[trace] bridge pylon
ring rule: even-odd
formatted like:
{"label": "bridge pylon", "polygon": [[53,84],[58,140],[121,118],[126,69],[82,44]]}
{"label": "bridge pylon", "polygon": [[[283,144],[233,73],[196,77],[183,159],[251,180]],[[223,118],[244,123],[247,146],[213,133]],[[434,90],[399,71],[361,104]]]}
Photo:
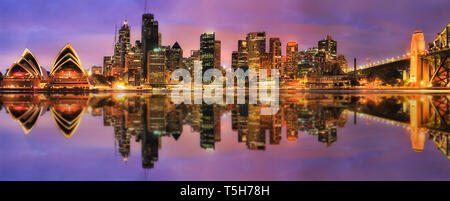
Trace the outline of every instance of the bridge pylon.
{"label": "bridge pylon", "polygon": [[410,71],[410,78],[409,82],[411,86],[419,88],[423,87],[427,87],[431,84],[429,82],[430,78],[429,65],[423,62],[422,55],[424,55],[426,51],[424,35],[422,31],[415,31],[412,36],[411,44]]}

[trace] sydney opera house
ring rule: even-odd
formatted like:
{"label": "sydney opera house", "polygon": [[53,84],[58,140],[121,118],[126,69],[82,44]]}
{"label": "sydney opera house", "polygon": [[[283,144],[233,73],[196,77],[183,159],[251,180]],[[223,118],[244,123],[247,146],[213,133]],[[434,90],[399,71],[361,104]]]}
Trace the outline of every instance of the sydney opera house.
{"label": "sydney opera house", "polygon": [[1,86],[4,88],[25,88],[32,89],[44,87],[40,84],[42,83],[45,84],[46,77],[41,67],[34,56],[29,49],[25,49],[22,55],[17,62],[13,63],[7,72],[2,82]]}
{"label": "sydney opera house", "polygon": [[3,89],[89,89],[90,87],[88,75],[81,62],[76,52],[70,44],[66,44],[58,54],[51,68],[51,72],[46,72],[39,64],[37,60],[30,50],[26,49],[17,62],[16,62],[10,67],[0,85]]}

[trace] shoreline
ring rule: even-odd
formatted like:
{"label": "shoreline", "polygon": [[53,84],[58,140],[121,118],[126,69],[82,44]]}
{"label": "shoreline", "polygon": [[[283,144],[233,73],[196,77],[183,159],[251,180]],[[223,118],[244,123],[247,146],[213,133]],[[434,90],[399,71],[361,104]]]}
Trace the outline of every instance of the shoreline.
{"label": "shoreline", "polygon": [[[439,93],[450,93],[450,88],[280,88],[279,91],[281,93],[394,93],[392,92],[401,93],[420,93],[424,94]],[[170,92],[172,89],[166,89],[154,88],[152,89],[34,89],[0,89],[0,94],[23,93],[153,93]],[[225,92],[230,89],[223,89]],[[193,88],[191,92],[195,91]]]}

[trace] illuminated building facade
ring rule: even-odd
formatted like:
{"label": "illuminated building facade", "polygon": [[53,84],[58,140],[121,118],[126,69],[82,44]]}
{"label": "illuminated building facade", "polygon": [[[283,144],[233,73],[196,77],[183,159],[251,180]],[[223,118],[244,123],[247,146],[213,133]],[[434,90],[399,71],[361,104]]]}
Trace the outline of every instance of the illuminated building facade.
{"label": "illuminated building facade", "polygon": [[183,51],[181,47],[178,42],[175,42],[173,46],[167,51],[167,56],[168,62],[167,69],[172,72],[177,69],[182,67]]}
{"label": "illuminated building facade", "polygon": [[280,38],[270,38],[270,43],[269,56],[271,64],[271,68],[274,69],[281,69],[282,55],[281,44]]}
{"label": "illuminated building facade", "polygon": [[339,66],[339,67],[343,72],[347,73],[349,71],[348,67],[348,63],[344,55],[341,54],[337,56],[336,61]]}
{"label": "illuminated building facade", "polygon": [[294,78],[298,76],[298,43],[294,42],[288,42],[286,48],[286,64],[285,75],[291,78]]}
{"label": "illuminated building facade", "polygon": [[260,58],[260,63],[261,61],[260,68],[260,69],[264,69],[267,70],[267,74],[270,75],[270,70],[272,66],[270,54],[268,53],[263,53]]}
{"label": "illuminated building facade", "polygon": [[231,67],[234,71],[235,70],[239,67],[238,66],[239,52],[237,51],[233,51],[232,54],[232,58]]}
{"label": "illuminated building facade", "polygon": [[140,86],[141,82],[142,68],[142,57],[143,55],[137,52],[131,52],[126,55],[125,62],[125,69],[126,75],[124,80],[128,85],[133,86]]}
{"label": "illuminated building facade", "polygon": [[13,63],[9,69],[1,82],[2,88],[19,88],[26,89],[41,88],[41,83],[45,78],[42,69],[36,59],[33,55],[29,49],[25,49],[22,55],[17,62]]}
{"label": "illuminated building facade", "polygon": [[241,68],[246,69],[248,68],[248,44],[246,40],[239,40],[238,43],[238,53],[237,64],[237,68]]}
{"label": "illuminated building facade", "polygon": [[261,60],[261,55],[265,53],[266,41],[266,33],[264,32],[250,32],[252,33],[248,33],[246,38],[247,42],[248,52],[248,67],[251,69],[255,70],[258,76],[261,63],[260,58]]}
{"label": "illuminated building facade", "polygon": [[95,75],[102,75],[102,67],[100,66],[92,66],[91,69],[92,74]]}
{"label": "illuminated building facade", "polygon": [[118,46],[119,46],[118,51],[119,49],[120,62],[120,66],[124,67],[125,65],[126,55],[131,51],[130,34],[130,29],[126,20],[123,25],[119,31]]}
{"label": "illuminated building facade", "polygon": [[214,43],[214,67],[215,69],[219,69],[220,71],[221,67],[221,41],[219,40],[215,40]]}
{"label": "illuminated building facade", "polygon": [[153,87],[165,87],[166,82],[165,81],[166,59],[166,49],[164,48],[156,48],[156,49],[149,51],[147,55],[147,62],[148,64],[147,69],[147,74],[146,76],[149,84]]}
{"label": "illuminated building facade", "polygon": [[329,56],[329,59],[336,59],[337,53],[337,43],[330,35],[326,35],[328,36],[324,39],[319,41],[318,43],[318,47],[319,51],[324,51],[327,55],[328,58]]}
{"label": "illuminated building facade", "polygon": [[[154,15],[152,14],[143,14],[142,19],[142,27],[141,40],[143,47],[143,55],[148,55],[149,52],[155,49],[160,47],[159,44],[160,43],[159,38],[158,25],[158,21],[154,21]],[[144,56],[143,59],[143,65],[141,65],[145,67],[149,66],[147,62],[148,56]],[[148,69],[144,67],[143,72],[143,77],[148,78]],[[147,82],[149,81],[148,79]]]}
{"label": "illuminated building facade", "polygon": [[112,66],[112,64],[113,60],[111,56],[104,56],[103,59],[103,75],[106,76],[111,76]]}
{"label": "illuminated building facade", "polygon": [[83,67],[81,62],[77,54],[70,44],[67,44],[58,54],[52,66],[49,76],[49,81],[48,88],[54,88],[73,89],[77,88],[82,89],[88,89],[90,86],[87,73]]}
{"label": "illuminated building facade", "polygon": [[303,51],[300,51],[299,54],[299,75],[302,76],[306,75],[311,72],[317,71],[318,62],[317,59],[318,52],[318,48],[314,47],[313,48],[309,48]]}

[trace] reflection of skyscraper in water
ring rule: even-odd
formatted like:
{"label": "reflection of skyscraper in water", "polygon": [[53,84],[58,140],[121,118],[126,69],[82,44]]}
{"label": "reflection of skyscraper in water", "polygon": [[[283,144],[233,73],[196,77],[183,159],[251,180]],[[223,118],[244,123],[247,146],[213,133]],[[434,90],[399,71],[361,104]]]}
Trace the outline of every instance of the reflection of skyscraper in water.
{"label": "reflection of skyscraper in water", "polygon": [[201,107],[202,113],[200,133],[200,145],[203,149],[212,150],[215,148],[214,127],[214,105],[206,104],[202,104]]}
{"label": "reflection of skyscraper in water", "polygon": [[[269,132],[270,136],[270,144],[279,144],[281,139],[281,119],[279,118],[280,114],[279,111],[277,114],[271,115],[261,115],[260,118],[260,137],[265,137],[267,131]],[[261,108],[265,107],[270,108],[267,106],[261,106]]]}
{"label": "reflection of skyscraper in water", "polygon": [[197,104],[194,104],[190,105],[192,117],[192,121],[191,119],[192,124],[191,126],[194,132],[200,132],[201,126],[202,116],[202,112],[201,105]]}
{"label": "reflection of skyscraper in water", "polygon": [[165,134],[166,130],[165,123],[165,107],[166,97],[164,96],[154,95],[146,99],[145,111],[146,125],[146,132],[144,132],[142,139],[142,164],[143,168],[154,168],[154,162],[158,160],[158,150],[160,147],[160,137]]}
{"label": "reflection of skyscraper in water", "polygon": [[286,127],[286,134],[287,140],[292,141],[296,141],[298,138],[298,129],[299,131],[298,123],[299,125],[298,120],[297,109],[296,104],[292,103],[285,105],[284,109],[285,113]]}
{"label": "reflection of skyscraper in water", "polygon": [[270,144],[279,144],[281,140],[281,126],[282,128],[281,121],[281,112],[279,111],[275,114],[270,116],[271,123],[269,124],[271,125],[270,132]]}
{"label": "reflection of skyscraper in water", "polygon": [[150,133],[157,135],[164,135],[166,134],[165,115],[166,114],[165,107],[166,98],[165,96],[153,95],[152,97],[148,98],[147,109],[147,128]]}
{"label": "reflection of skyscraper in water", "polygon": [[221,138],[221,116],[222,112],[220,106],[215,104],[213,106],[214,125],[214,141],[216,142],[220,142]]}
{"label": "reflection of skyscraper in water", "polygon": [[299,111],[299,130],[311,134],[317,134],[317,130],[314,126],[314,116],[312,111],[310,111],[306,108],[300,108]]}
{"label": "reflection of skyscraper in water", "polygon": [[[172,136],[176,141],[179,138],[182,132],[182,115],[180,111],[174,106],[173,105],[167,115],[167,122],[166,133],[170,136]],[[180,105],[178,106],[182,106],[184,105]]]}
{"label": "reflection of skyscraper in water", "polygon": [[111,109],[112,111],[112,106],[104,106],[103,109],[103,125],[106,126],[112,126],[112,114],[110,113],[112,113]]}
{"label": "reflection of skyscraper in water", "polygon": [[232,117],[231,121],[232,125],[232,130],[234,131],[238,130],[238,125],[239,121],[238,123],[239,113],[239,108],[237,104],[233,104],[235,105],[232,105],[231,113]]}
{"label": "reflection of skyscraper in water", "polygon": [[327,122],[326,121],[326,126],[322,129],[319,130],[319,135],[318,137],[319,141],[327,144],[327,146],[329,146],[334,142],[337,140],[337,131],[335,123]]}
{"label": "reflection of skyscraper in water", "polygon": [[238,141],[241,142],[247,142],[248,131],[248,127],[249,109],[249,105],[247,104],[241,104],[239,105],[238,106],[238,112],[239,110],[238,117]]}
{"label": "reflection of skyscraper in water", "polygon": [[[347,119],[347,115],[343,113],[343,109],[331,107],[329,108],[317,103],[313,103],[303,107],[299,106],[295,109],[297,118],[297,129],[306,133],[314,135],[318,135],[318,141],[325,143],[329,146],[334,142],[337,141],[337,125],[341,126],[345,125]],[[288,113],[290,111],[285,111]]]}
{"label": "reflection of skyscraper in water", "polygon": [[125,126],[126,124],[125,119],[125,115],[120,115],[118,118],[120,122],[116,122],[119,124],[115,124],[114,128],[115,138],[118,143],[118,145],[119,151],[122,156],[124,161],[126,162],[130,153],[130,144],[131,136],[129,132],[127,132],[127,130]]}

